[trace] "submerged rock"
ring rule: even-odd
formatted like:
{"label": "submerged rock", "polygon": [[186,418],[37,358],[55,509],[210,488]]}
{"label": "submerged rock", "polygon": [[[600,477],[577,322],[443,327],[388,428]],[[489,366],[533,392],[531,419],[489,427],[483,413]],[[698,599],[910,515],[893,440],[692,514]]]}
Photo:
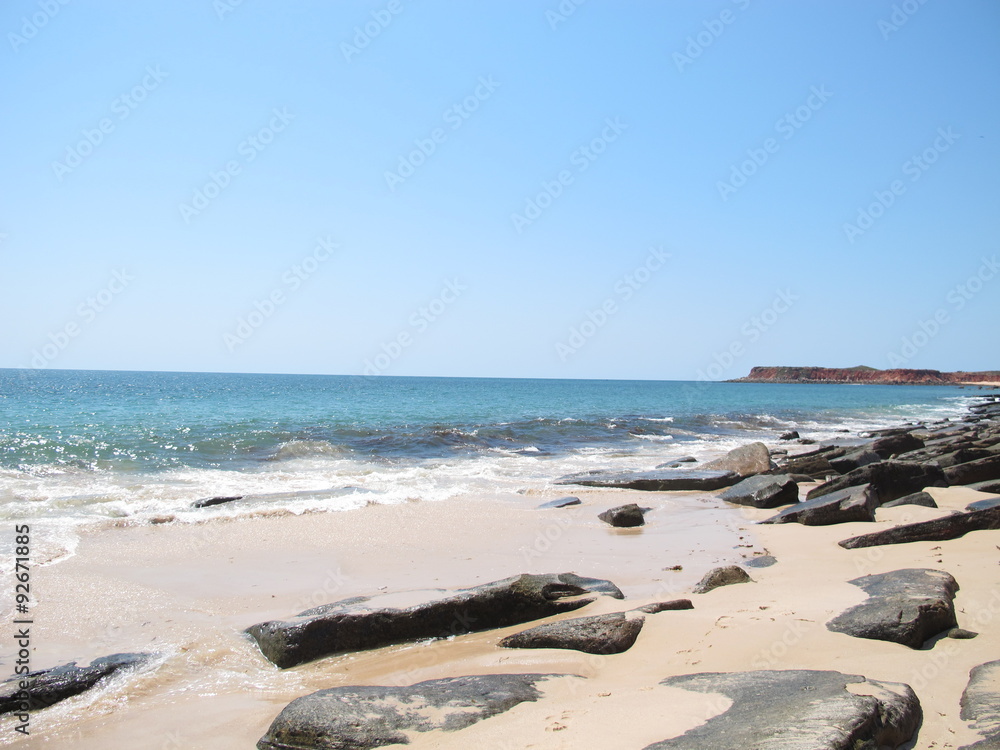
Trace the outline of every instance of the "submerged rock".
{"label": "submerged rock", "polygon": [[665,469],[641,472],[592,472],[567,476],[558,480],[556,484],[575,484],[584,486],[605,487],[650,491],[711,490],[720,489],[734,484],[740,480],[740,476],[733,471],[699,470],[675,470]]}
{"label": "submerged rock", "polygon": [[565,573],[536,575],[525,574],[457,591],[435,590],[409,593],[409,600],[417,599],[417,603],[399,606],[399,595],[390,594],[372,597],[356,597],[306,610],[288,621],[270,621],[251,626],[246,631],[257,643],[265,657],[280,668],[288,668],[332,654],[376,648],[394,643],[430,638],[437,638],[510,626],[578,609],[593,601],[601,594],[623,599],[623,593],[610,581]]}
{"label": "submerged rock", "polygon": [[990,508],[962,513],[958,513],[929,521],[901,525],[888,529],[854,537],[839,542],[840,546],[849,549],[923,541],[944,541],[961,537],[972,531],[1000,529],[1000,506],[995,506]]}
{"label": "submerged rock", "polygon": [[777,524],[793,522],[813,526],[829,525],[848,522],[873,522],[876,503],[875,495],[871,485],[866,484],[856,487],[850,487],[796,504],[759,523],[766,524]]}
{"label": "submerged rock", "polygon": [[895,642],[917,650],[930,638],[957,626],[953,599],[959,587],[954,578],[947,573],[931,569],[905,569],[853,579],[850,583],[863,589],[869,596],[868,600],[847,610],[826,624],[829,630],[861,638]]}
{"label": "submerged rock", "polygon": [[722,500],[731,503],[759,508],[771,508],[798,502],[798,485],[789,475],[757,475],[743,480],[737,484],[727,489],[717,497]]}
{"label": "submerged rock", "polygon": [[642,628],[645,619],[640,616],[627,617],[624,612],[571,619],[543,624],[507,637],[500,641],[499,646],[507,648],[554,648],[575,650],[590,654],[607,655],[623,653],[633,646]]}
{"label": "submerged rock", "polygon": [[715,568],[708,572],[693,589],[693,593],[703,594],[723,586],[742,583],[753,582],[750,576],[741,567],[734,565],[729,565]]}
{"label": "submerged rock", "polygon": [[[661,681],[661,685],[702,693],[726,695],[733,703],[727,710],[681,735],[648,745],[645,750],[827,750],[859,750],[879,748],[899,748],[916,734],[923,716],[919,701],[909,685],[868,680],[864,677],[831,671],[790,670],[725,673],[707,673],[676,676]],[[860,683],[866,695],[853,694],[846,686]]]}
{"label": "submerged rock", "polygon": [[645,525],[644,514],[652,508],[643,508],[634,503],[610,509],[599,514],[598,518],[612,526],[617,527],[635,527]]}

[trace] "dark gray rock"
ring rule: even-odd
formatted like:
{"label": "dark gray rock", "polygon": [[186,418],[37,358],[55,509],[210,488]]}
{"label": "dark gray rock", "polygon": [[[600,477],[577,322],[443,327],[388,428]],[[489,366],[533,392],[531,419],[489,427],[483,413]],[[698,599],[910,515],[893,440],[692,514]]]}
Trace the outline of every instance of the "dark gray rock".
{"label": "dark gray rock", "polygon": [[49,669],[12,677],[0,685],[0,714],[15,713],[24,713],[41,710],[61,701],[89,690],[102,681],[124,671],[139,669],[153,660],[156,655],[145,653],[121,653],[93,660],[89,666],[78,667],[75,662]]}
{"label": "dark gray rock", "polygon": [[851,452],[836,458],[830,459],[830,463],[837,472],[846,474],[853,470],[882,460],[881,456],[873,451],[866,449]]}
{"label": "dark gray rock", "polygon": [[757,568],[764,568],[769,567],[777,563],[777,559],[770,555],[759,555],[761,556],[754,557],[747,560],[743,563],[746,567]]}
{"label": "dark gray rock", "polygon": [[[916,733],[923,716],[919,701],[909,685],[868,680],[862,676],[829,671],[791,670],[732,673],[705,673],[671,677],[661,681],[662,685],[708,694],[724,694],[733,704],[724,712],[679,736],[649,745],[644,750],[860,750],[889,747],[895,749],[908,742]],[[847,690],[847,685],[863,683],[873,695],[858,695]]]}
{"label": "dark gray rock", "polygon": [[964,447],[954,451],[940,454],[934,458],[934,462],[940,467],[945,468],[990,457],[992,454],[987,448],[968,447]]}
{"label": "dark gray rock", "polygon": [[784,433],[780,435],[779,439],[784,441],[797,439],[801,436],[797,431],[793,430]]}
{"label": "dark gray rock", "polygon": [[614,613],[572,619],[543,624],[507,637],[500,641],[498,645],[507,648],[551,648],[570,649],[592,654],[607,655],[623,653],[633,646],[642,628],[645,618],[637,615],[629,617],[624,613]]}
{"label": "dark gray rock", "polygon": [[944,572],[931,569],[905,569],[853,579],[851,583],[863,589],[870,596],[865,602],[849,609],[826,624],[829,630],[861,638],[895,642],[917,650],[930,638],[957,626],[953,600],[959,586],[952,576]]}
{"label": "dark gray rock", "polygon": [[910,451],[919,449],[924,447],[924,442],[907,431],[900,434],[883,437],[876,440],[869,446],[870,450],[878,454],[881,458],[886,459],[894,455]]}
{"label": "dark gray rock", "polygon": [[811,478],[825,480],[827,476],[840,474],[833,466],[828,458],[822,455],[813,455],[809,456],[797,456],[789,458],[777,469],[770,473],[779,473],[792,475],[797,474],[805,475]]}
{"label": "dark gray rock", "polygon": [[194,508],[205,508],[241,500],[246,496],[217,496],[196,501],[192,506]]}
{"label": "dark gray rock", "polygon": [[967,485],[992,480],[1000,479],[1000,455],[994,455],[989,457],[944,468],[944,474],[950,484],[955,485]]}
{"label": "dark gray rock", "polygon": [[972,483],[964,486],[982,492],[1000,494],[1000,480],[989,480],[985,481]]}
{"label": "dark gray rock", "polygon": [[765,524],[775,524],[795,522],[811,526],[829,525],[848,522],[874,522],[874,511],[877,506],[876,497],[871,485],[866,484],[856,487],[850,487],[796,504],[761,522]]}
{"label": "dark gray rock", "polygon": [[839,542],[840,546],[849,549],[923,541],[944,541],[961,537],[972,531],[996,529],[1000,528],[1000,506],[986,509],[955,514],[928,521],[897,526],[892,528],[855,537]]}
{"label": "dark gray rock", "polygon": [[745,477],[766,472],[775,466],[771,461],[769,452],[765,444],[760,442],[756,442],[731,450],[723,457],[704,464],[704,469],[730,471],[734,472],[741,477]]}
{"label": "dark gray rock", "polygon": [[602,593],[622,600],[622,592],[611,581],[581,577],[571,573],[534,575],[525,574],[457,591],[434,590],[410,594],[418,603],[403,607],[393,606],[397,595],[352,598],[306,610],[288,621],[270,621],[251,626],[246,631],[257,643],[265,657],[282,669],[338,653],[376,648],[395,643],[481,631],[514,625],[578,609],[595,600]]}
{"label": "dark gray rock", "polygon": [[693,593],[699,594],[703,594],[723,586],[742,583],[753,582],[750,576],[740,566],[730,565],[728,566],[718,567],[708,572],[693,589]]}
{"label": "dark gray rock", "polygon": [[991,661],[974,667],[970,672],[969,682],[962,695],[960,716],[962,720],[970,723],[970,728],[984,739],[963,747],[959,750],[997,750],[1000,746],[1000,661]]}
{"label": "dark gray rock", "polygon": [[979,633],[961,628],[956,627],[949,630],[946,634],[948,638],[963,640],[972,639],[978,637]]}
{"label": "dark gray rock", "polygon": [[947,482],[941,469],[936,466],[895,461],[884,461],[863,466],[823,484],[809,491],[806,498],[811,499],[852,486],[871,484],[876,494],[876,504],[882,504],[922,490],[930,486],[945,486]]}
{"label": "dark gray rock", "polygon": [[608,524],[615,527],[635,527],[645,525],[644,514],[652,508],[644,508],[632,503],[610,509],[599,514],[598,518]]}
{"label": "dark gray rock", "polygon": [[710,491],[730,486],[740,481],[740,476],[734,472],[709,470],[674,470],[667,469],[641,472],[593,472],[568,476],[560,479],[555,483],[560,485],[573,484],[585,486],[605,487],[651,491],[703,490]]}
{"label": "dark gray rock", "polygon": [[683,456],[679,457],[673,458],[667,460],[663,463],[657,465],[656,469],[671,468],[677,468],[686,463],[697,463],[697,458],[690,456]]}
{"label": "dark gray rock", "polygon": [[689,610],[694,608],[690,599],[678,599],[669,601],[652,603],[635,608],[633,611],[640,612],[646,614],[657,614],[664,611]]}
{"label": "dark gray rock", "polygon": [[1000,496],[996,497],[988,498],[970,503],[966,506],[966,511],[973,511],[984,510],[1000,506]]}
{"label": "dark gray rock", "polygon": [[717,497],[722,500],[731,503],[761,508],[770,508],[798,502],[798,484],[787,475],[757,475],[743,480],[737,484],[727,489]]}
{"label": "dark gray rock", "polygon": [[816,443],[816,441],[810,438],[799,438],[796,442],[800,444],[807,445],[811,445]]}
{"label": "dark gray rock", "polygon": [[555,499],[542,504],[538,506],[538,509],[547,509],[562,508],[581,504],[580,498],[573,496],[567,496],[561,498]]}
{"label": "dark gray rock", "polygon": [[541,698],[538,684],[567,676],[551,674],[513,674],[468,676],[431,680],[403,687],[371,686],[348,686],[325,689],[294,700],[284,708],[257,744],[258,750],[364,750],[391,745],[409,745],[408,733],[436,731],[458,731],[480,721],[505,712],[522,702],[533,702]]}
{"label": "dark gray rock", "polygon": [[889,502],[883,503],[881,507],[894,507],[904,505],[914,505],[926,507],[937,508],[937,504],[931,495],[922,491],[916,493],[910,494]]}

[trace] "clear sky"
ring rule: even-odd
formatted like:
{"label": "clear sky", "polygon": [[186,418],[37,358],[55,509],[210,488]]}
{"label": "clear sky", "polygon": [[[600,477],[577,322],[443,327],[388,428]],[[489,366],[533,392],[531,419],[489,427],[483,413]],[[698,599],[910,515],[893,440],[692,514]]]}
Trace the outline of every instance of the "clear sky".
{"label": "clear sky", "polygon": [[389,1],[185,0],[133,3],[92,0],[9,0],[0,7],[0,61],[4,135],[0,142],[0,366],[299,373],[667,379],[742,377],[752,365],[895,366],[972,370],[1000,368],[1000,43],[1000,4],[992,0],[691,0]]}

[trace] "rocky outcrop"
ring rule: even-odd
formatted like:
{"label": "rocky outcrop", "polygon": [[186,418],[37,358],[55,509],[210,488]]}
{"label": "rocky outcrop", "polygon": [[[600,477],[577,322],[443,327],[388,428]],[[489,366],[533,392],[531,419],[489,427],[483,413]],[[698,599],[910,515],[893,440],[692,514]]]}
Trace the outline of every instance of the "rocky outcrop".
{"label": "rocky outcrop", "polygon": [[352,598],[307,610],[287,621],[271,621],[257,624],[245,630],[257,643],[264,656],[281,669],[288,668],[332,654],[376,648],[394,643],[430,638],[438,638],[514,625],[578,609],[593,601],[601,594],[620,599],[625,597],[611,581],[564,574],[522,575],[458,591],[434,590],[410,593],[406,598],[417,603],[398,606],[399,594]]}
{"label": "rocky outcrop", "polygon": [[723,586],[742,583],[753,582],[750,576],[740,566],[730,565],[715,568],[708,572],[692,590],[695,594],[703,594]]}
{"label": "rocky outcrop", "polygon": [[[919,701],[909,685],[868,680],[862,676],[829,671],[791,670],[730,673],[705,673],[671,677],[661,681],[662,685],[708,694],[723,694],[733,702],[727,710],[679,736],[648,745],[645,750],[747,750],[779,748],[783,750],[859,750],[863,748],[897,748],[906,743],[916,734],[923,716]],[[864,695],[853,693],[846,686],[858,684],[864,689]]]}
{"label": "rocky outcrop", "polygon": [[789,475],[757,475],[743,480],[737,484],[727,489],[717,497],[722,500],[731,503],[759,508],[771,508],[798,502],[798,485]]}
{"label": "rocky outcrop", "polygon": [[812,453],[808,455],[791,457],[784,461],[781,466],[771,472],[791,475],[796,474],[806,475],[812,479],[824,480],[831,475],[836,475],[840,473],[833,465],[831,459],[825,455]]}
{"label": "rocky outcrop", "polygon": [[921,491],[930,486],[946,486],[947,482],[941,469],[932,465],[893,461],[883,461],[861,467],[810,490],[806,498],[811,499],[849,487],[865,484],[871,484],[876,494],[876,504],[882,504],[913,493]]}
{"label": "rocky outcrop", "polygon": [[849,487],[796,504],[767,519],[759,522],[765,524],[798,523],[811,526],[819,526],[850,522],[874,522],[874,513],[877,506],[876,497],[871,485],[865,484],[855,487]]}
{"label": "rocky outcrop", "polygon": [[875,453],[885,460],[892,456],[919,449],[924,447],[924,442],[910,433],[905,432],[901,434],[888,436],[877,439],[868,446],[869,450]]}
{"label": "rocky outcrop", "polygon": [[374,686],[354,686],[325,689],[294,700],[279,714],[257,746],[258,750],[366,750],[383,746],[410,744],[409,734],[436,731],[454,732],[509,710],[520,703],[536,701],[542,696],[538,686],[550,680],[579,678],[553,674],[511,674],[507,675],[480,675],[431,680],[404,687]]}
{"label": "rocky outcrop", "polygon": [[635,527],[645,525],[644,515],[652,508],[644,508],[632,503],[610,509],[599,514],[597,518],[614,527]]}
{"label": "rocky outcrop", "polygon": [[878,463],[884,458],[875,452],[865,448],[846,453],[842,456],[830,459],[830,463],[837,472],[845,474],[856,469],[874,463]]}
{"label": "rocky outcrop", "polygon": [[929,521],[902,525],[880,531],[854,537],[838,542],[841,547],[852,549],[890,544],[897,544],[921,541],[943,541],[961,537],[972,531],[1000,529],[1000,507],[995,507],[951,515]]}
{"label": "rocky outcrop", "polygon": [[767,446],[760,442],[756,442],[729,451],[725,456],[702,465],[705,470],[717,470],[734,472],[741,477],[746,477],[765,472],[774,467]]}
{"label": "rocky outcrop", "polygon": [[960,716],[962,720],[970,723],[970,727],[984,739],[963,747],[959,750],[997,750],[1000,746],[1000,661],[993,661],[976,666],[971,670],[968,684],[962,695]]}
{"label": "rocky outcrop", "polygon": [[645,491],[715,490],[730,486],[738,482],[741,477],[733,471],[709,470],[677,470],[665,469],[640,472],[609,472],[597,471],[563,477],[555,482],[560,485],[573,484],[585,486],[631,489]]}
{"label": "rocky outcrop", "polygon": [[895,642],[917,650],[930,638],[957,626],[953,599],[959,587],[952,575],[932,569],[904,569],[886,573],[866,576],[849,581],[865,591],[870,596],[866,602],[850,608],[826,624],[829,630],[861,638]]}
{"label": "rocky outcrop", "polygon": [[728,382],[819,383],[865,383],[903,385],[922,385],[961,384],[981,382],[1000,382],[1000,371],[965,372],[944,372],[926,369],[899,369],[881,370],[864,366],[847,368],[797,367],[758,367],[752,367],[749,376]]}
{"label": "rocky outcrop", "polygon": [[995,455],[965,463],[958,464],[944,468],[944,474],[950,484],[955,485],[967,485],[992,480],[1000,480],[1000,455]]}
{"label": "rocky outcrop", "polygon": [[881,507],[893,507],[905,505],[914,505],[933,508],[938,508],[937,503],[931,495],[922,491],[916,493],[910,494],[889,502],[883,503]]}
{"label": "rocky outcrop", "polygon": [[645,619],[638,615],[628,616],[624,613],[614,613],[572,619],[543,624],[507,637],[500,641],[499,646],[507,648],[546,648],[569,649],[591,654],[606,655],[623,653],[633,646],[642,628]]}
{"label": "rocky outcrop", "polygon": [[24,713],[41,710],[61,701],[89,690],[102,681],[122,672],[138,669],[148,664],[155,658],[155,654],[141,653],[122,653],[96,659],[87,666],[80,667],[74,662],[50,669],[33,672],[20,676],[15,676],[0,685],[0,714],[13,713]]}

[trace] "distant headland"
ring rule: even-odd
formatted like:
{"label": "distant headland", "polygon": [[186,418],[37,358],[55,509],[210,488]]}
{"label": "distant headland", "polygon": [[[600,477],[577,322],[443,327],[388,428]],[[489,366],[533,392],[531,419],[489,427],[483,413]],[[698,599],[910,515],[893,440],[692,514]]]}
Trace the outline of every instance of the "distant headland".
{"label": "distant headland", "polygon": [[846,368],[800,367],[753,367],[748,376],[731,380],[725,382],[766,383],[845,383],[911,385],[1000,385],[1000,371],[960,372],[944,372],[928,369],[896,369],[882,370],[865,366]]}

